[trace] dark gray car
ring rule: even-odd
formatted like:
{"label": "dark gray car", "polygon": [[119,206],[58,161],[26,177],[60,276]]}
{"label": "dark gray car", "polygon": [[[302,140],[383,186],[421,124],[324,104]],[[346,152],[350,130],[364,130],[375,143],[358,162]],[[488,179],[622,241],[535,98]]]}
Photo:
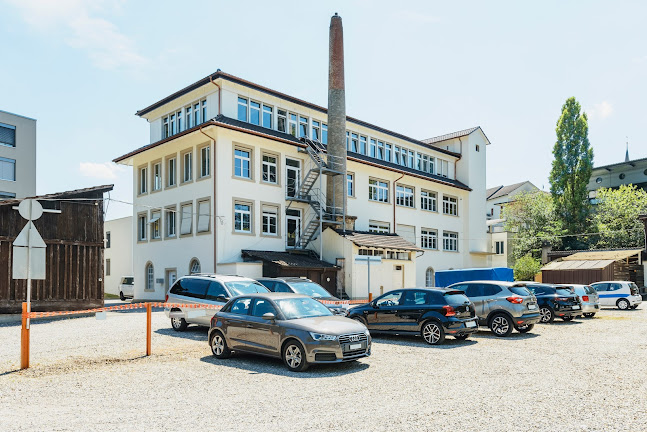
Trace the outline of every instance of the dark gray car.
{"label": "dark gray car", "polygon": [[291,371],[304,371],[311,363],[336,363],[356,360],[371,355],[371,337],[366,327],[357,321],[333,314],[326,306],[306,295],[286,293],[260,293],[236,297],[229,301],[212,319],[208,339],[213,355],[218,358],[227,358],[234,352],[246,352],[281,358]]}

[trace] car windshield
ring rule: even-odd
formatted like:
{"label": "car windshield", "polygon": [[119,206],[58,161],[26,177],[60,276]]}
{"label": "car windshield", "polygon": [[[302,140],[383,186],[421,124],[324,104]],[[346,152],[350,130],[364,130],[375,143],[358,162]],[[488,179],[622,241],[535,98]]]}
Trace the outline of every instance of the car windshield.
{"label": "car windshield", "polygon": [[293,288],[294,292],[316,298],[331,297],[331,294],[327,291],[321,286],[313,282],[303,281],[305,282],[290,282],[289,285]]}
{"label": "car windshield", "polygon": [[556,290],[557,294],[561,295],[565,295],[568,296],[573,294],[573,291],[569,288],[565,288],[561,287],[563,288],[557,288]]}
{"label": "car windshield", "polygon": [[470,302],[468,298],[463,294],[461,294],[456,292],[452,292],[444,295],[444,298],[448,305],[462,305]]}
{"label": "car windshield", "polygon": [[325,306],[319,302],[309,297],[300,297],[298,298],[288,298],[275,300],[275,302],[281,310],[287,320],[295,319],[316,317],[333,315],[333,313]]}
{"label": "car windshield", "polygon": [[518,286],[514,286],[509,288],[511,292],[512,292],[517,295],[524,296],[529,296],[532,294],[531,293],[527,288]]}
{"label": "car windshield", "polygon": [[225,282],[225,286],[229,289],[234,296],[241,295],[256,293],[264,293],[269,291],[266,287],[259,283],[255,281],[232,281],[228,282]]}

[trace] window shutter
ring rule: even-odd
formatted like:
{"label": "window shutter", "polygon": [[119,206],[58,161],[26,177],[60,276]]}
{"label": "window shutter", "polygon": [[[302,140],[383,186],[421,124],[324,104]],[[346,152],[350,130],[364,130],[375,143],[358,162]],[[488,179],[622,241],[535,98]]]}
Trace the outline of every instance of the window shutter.
{"label": "window shutter", "polygon": [[182,206],[181,211],[181,221],[180,234],[191,234],[192,208],[191,204],[186,206]]}
{"label": "window shutter", "polygon": [[197,232],[205,232],[209,231],[210,211],[210,203],[207,201],[203,201],[198,204],[198,225]]}
{"label": "window shutter", "polygon": [[0,126],[0,143],[14,147],[16,146],[15,139],[15,127]]}
{"label": "window shutter", "polygon": [[415,226],[397,224],[396,227],[396,233],[406,240],[412,243],[412,244],[416,244],[415,230]]}

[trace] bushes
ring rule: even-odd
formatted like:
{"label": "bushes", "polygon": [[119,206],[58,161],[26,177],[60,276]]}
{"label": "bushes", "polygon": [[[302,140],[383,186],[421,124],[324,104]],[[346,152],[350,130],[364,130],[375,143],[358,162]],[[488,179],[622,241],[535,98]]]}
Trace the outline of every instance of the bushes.
{"label": "bushes", "polygon": [[516,280],[534,281],[535,274],[539,272],[542,266],[540,261],[534,258],[528,254],[516,260],[513,268],[515,281]]}

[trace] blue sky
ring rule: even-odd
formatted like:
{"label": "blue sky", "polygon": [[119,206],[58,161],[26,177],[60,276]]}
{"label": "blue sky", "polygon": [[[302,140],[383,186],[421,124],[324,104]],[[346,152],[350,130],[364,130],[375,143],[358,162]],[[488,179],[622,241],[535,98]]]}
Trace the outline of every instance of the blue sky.
{"label": "blue sky", "polygon": [[[115,157],[148,143],[148,123],[133,112],[219,69],[317,104],[327,104],[328,24],[335,11],[343,17],[345,40],[347,113],[355,117],[421,139],[480,125],[493,143],[488,149],[488,187],[528,180],[547,189],[556,125],[564,99],[575,95],[589,115],[589,136],[598,166],[623,160],[627,135],[631,158],[647,157],[643,124],[646,119],[647,38],[644,31],[645,3],[624,1],[460,2],[414,1],[212,1],[199,2],[71,0],[0,0],[0,38],[3,48],[0,70],[0,109],[38,119],[37,193],[41,194],[114,182],[113,198],[132,201],[131,170],[108,163]],[[107,214],[110,219],[130,214],[130,207],[112,203]]]}

